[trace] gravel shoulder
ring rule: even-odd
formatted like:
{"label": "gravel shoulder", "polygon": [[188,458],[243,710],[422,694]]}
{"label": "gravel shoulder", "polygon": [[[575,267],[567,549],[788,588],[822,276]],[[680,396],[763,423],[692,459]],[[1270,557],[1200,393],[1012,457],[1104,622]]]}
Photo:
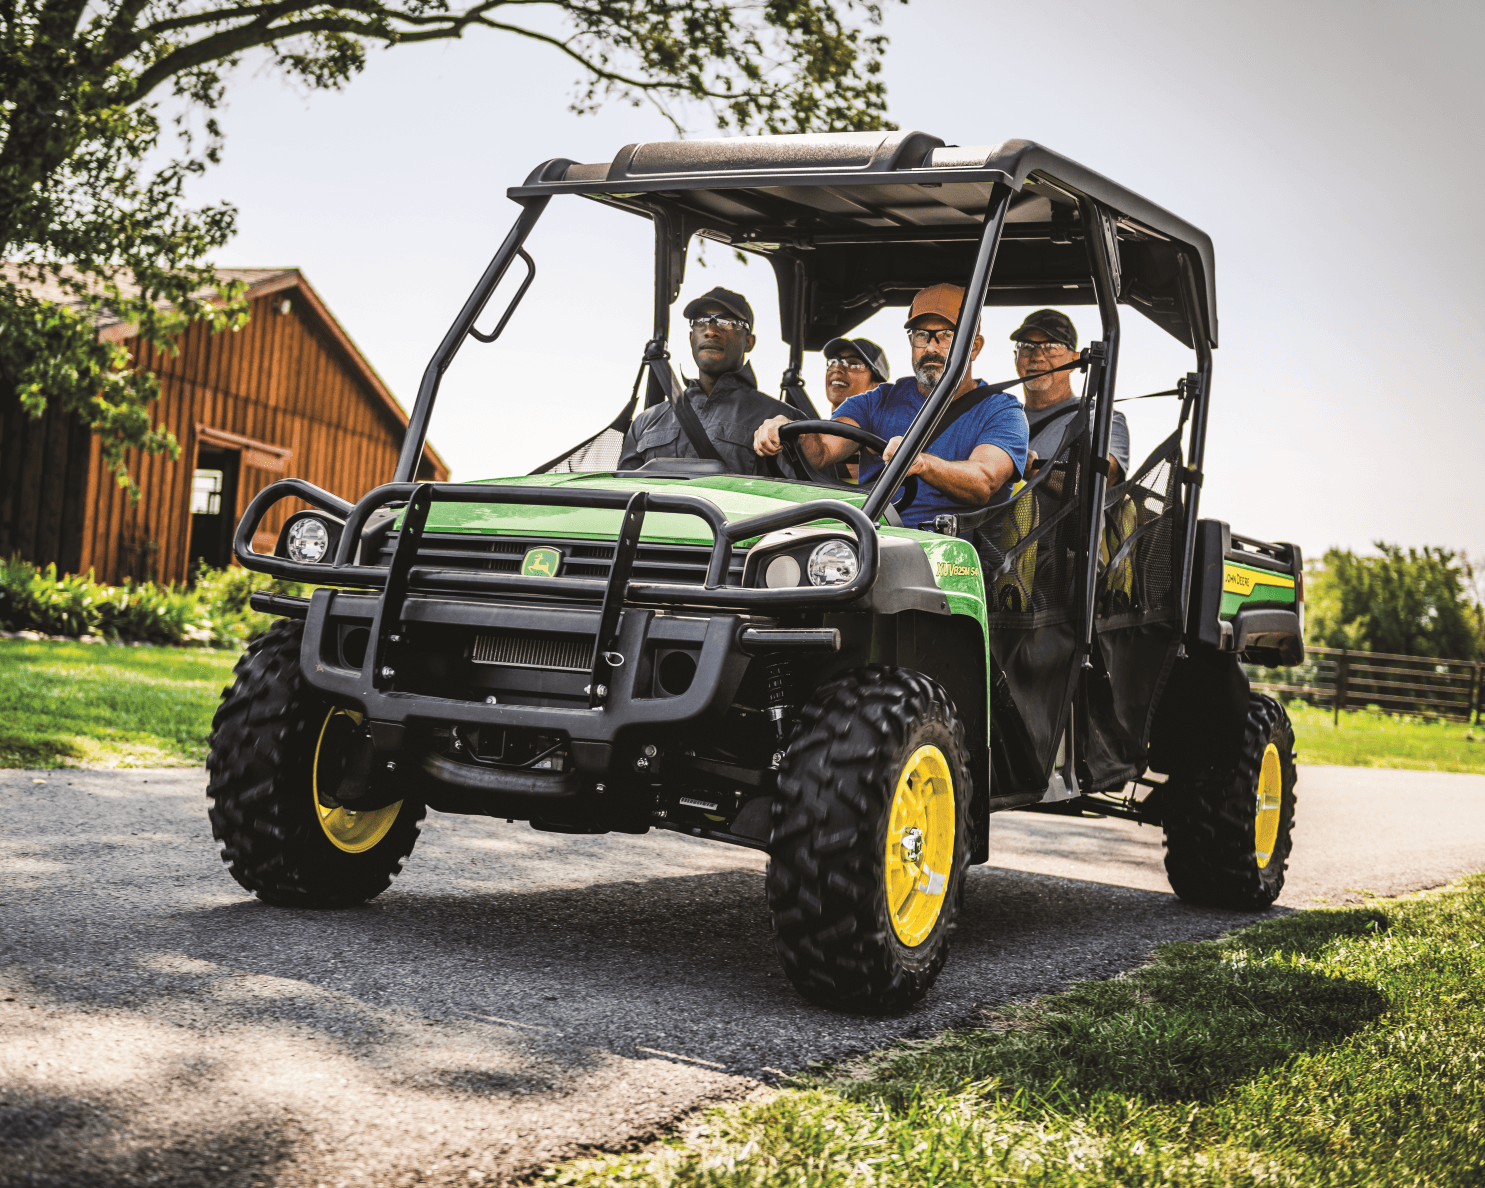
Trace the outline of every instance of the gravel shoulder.
{"label": "gravel shoulder", "polygon": [[[403,877],[372,905],[334,913],[270,909],[245,894],[227,875],[208,832],[200,771],[0,772],[0,1185],[383,1185],[503,1182],[588,1147],[616,1148],[649,1137],[700,1104],[746,1096],[775,1075],[969,1019],[983,1007],[1056,989],[1075,979],[1108,976],[1143,962],[1157,942],[1214,936],[1253,917],[1190,908],[1171,897],[1162,876],[1159,831],[1122,822],[1005,813],[995,820],[995,865],[972,869],[950,966],[926,1002],[896,1019],[833,1016],[800,1001],[776,968],[762,891],[764,856],[673,835],[566,837],[487,819],[432,816]],[[1485,865],[1485,777],[1314,767],[1301,769],[1296,855],[1282,907],[1431,887]]]}

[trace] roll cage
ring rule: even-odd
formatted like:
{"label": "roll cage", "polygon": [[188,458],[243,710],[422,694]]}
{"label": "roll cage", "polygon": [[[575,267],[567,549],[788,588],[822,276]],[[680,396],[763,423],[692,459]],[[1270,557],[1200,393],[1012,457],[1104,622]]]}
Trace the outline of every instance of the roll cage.
{"label": "roll cage", "polygon": [[[689,241],[697,235],[767,259],[777,275],[782,334],[791,352],[780,386],[788,403],[815,416],[800,374],[803,353],[849,331],[884,306],[907,306],[917,288],[948,279],[966,284],[965,306],[1093,303],[1099,310],[1102,336],[1087,349],[1091,424],[1085,449],[1090,462],[1108,455],[1120,338],[1119,305],[1132,306],[1196,353],[1197,368],[1181,384],[1190,424],[1183,472],[1183,537],[1176,560],[1180,622],[1186,623],[1204,458],[1213,349],[1217,343],[1213,247],[1207,234],[1141,196],[1034,142],[1014,139],[992,147],[953,146],[927,133],[898,131],[736,138],[627,145],[609,163],[585,164],[554,157],[507,193],[522,211],[424,371],[393,483],[412,482],[443,374],[467,337],[493,342],[534,277],[536,266],[522,246],[554,195],[579,195],[653,220],[655,237],[653,333],[643,352],[647,405],[680,395],[667,346],[671,307],[680,293]],[[944,415],[968,367],[972,336],[959,336],[951,347],[943,378],[865,501],[862,510],[872,522],[882,515]],[[1096,565],[1104,524],[1107,476],[1093,463],[1082,499],[1081,642],[1085,663],[1094,633]],[[474,327],[492,293],[518,258],[528,274],[492,334]]]}

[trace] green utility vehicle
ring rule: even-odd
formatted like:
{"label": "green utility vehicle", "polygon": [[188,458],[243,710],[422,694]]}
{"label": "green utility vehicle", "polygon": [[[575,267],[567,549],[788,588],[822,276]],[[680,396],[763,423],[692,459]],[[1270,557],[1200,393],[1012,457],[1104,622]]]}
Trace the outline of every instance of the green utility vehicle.
{"label": "green utility vehicle", "polygon": [[[510,818],[553,833],[644,833],[656,827],[768,852],[767,893],[782,966],[802,995],[835,1008],[881,1013],[920,999],[943,967],[967,866],[992,858],[991,814],[1004,810],[1124,817],[1164,827],[1170,883],[1183,899],[1247,910],[1267,908],[1282,888],[1294,810],[1294,738],[1281,706],[1250,691],[1241,662],[1296,664],[1303,654],[1300,550],[1241,536],[1198,515],[1216,326],[1213,248],[1206,234],[1143,198],[1033,142],[960,148],[918,131],[749,138],[629,145],[604,164],[549,160],[508,193],[521,213],[426,369],[394,479],[351,503],[298,479],[278,480],[255,497],[235,534],[235,554],[246,567],[319,586],[306,600],[260,593],[253,606],[284,618],[251,645],[216,716],[209,766],[213,829],[236,880],[271,904],[320,907],[361,903],[385,889],[413,848],[426,809]],[[1103,335],[1078,357],[1085,392],[1058,448],[1006,502],[921,523],[901,523],[907,469],[938,428],[968,367],[973,335],[955,336],[941,381],[874,485],[858,487],[807,467],[797,435],[828,429],[880,453],[879,437],[819,420],[799,378],[803,357],[885,306],[906,306],[917,289],[946,280],[967,286],[961,327],[983,306],[1097,305]],[[442,374],[466,338],[494,341],[536,275],[523,243],[554,196],[578,195],[654,221],[654,328],[630,399],[610,426],[527,476],[454,484],[413,481]],[[690,242],[697,234],[766,260],[775,273],[789,362],[780,389],[802,419],[785,428],[796,478],[727,474],[717,460],[664,458],[618,472],[619,442],[637,407],[680,397],[666,340]],[[1108,465],[1122,310],[1138,311],[1194,352],[1194,368],[1171,389],[1172,433],[1126,476]],[[475,328],[495,288],[518,259],[527,272],[493,332]],[[251,548],[265,513],[281,500],[300,500],[269,556]]]}

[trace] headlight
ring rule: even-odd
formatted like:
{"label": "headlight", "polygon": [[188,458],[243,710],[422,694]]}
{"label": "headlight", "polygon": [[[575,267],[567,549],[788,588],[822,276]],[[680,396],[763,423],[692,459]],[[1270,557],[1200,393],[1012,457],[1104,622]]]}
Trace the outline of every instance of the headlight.
{"label": "headlight", "polygon": [[818,546],[810,555],[807,570],[811,584],[818,586],[847,584],[856,576],[859,566],[856,550],[851,544],[839,539],[828,541]]}
{"label": "headlight", "polygon": [[318,563],[326,556],[330,545],[330,534],[324,522],[311,516],[297,521],[290,527],[287,538],[287,553],[291,560],[300,563]]}
{"label": "headlight", "polygon": [[792,588],[799,586],[800,568],[798,561],[792,555],[782,554],[768,561],[764,576],[765,585],[771,588]]}

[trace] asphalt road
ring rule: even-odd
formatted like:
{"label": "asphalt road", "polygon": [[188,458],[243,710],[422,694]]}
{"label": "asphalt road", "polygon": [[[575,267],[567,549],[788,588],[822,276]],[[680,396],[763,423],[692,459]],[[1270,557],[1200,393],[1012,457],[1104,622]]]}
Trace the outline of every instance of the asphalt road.
{"label": "asphalt road", "polygon": [[[763,896],[763,856],[673,835],[564,837],[487,819],[432,816],[403,877],[372,905],[333,913],[271,909],[244,894],[226,873],[208,832],[200,771],[38,772],[0,771],[0,1186],[268,1185],[298,1188],[501,1182],[588,1147],[614,1148],[652,1134],[698,1104],[744,1096],[774,1075],[972,1018],[979,1009],[1139,965],[1160,941],[1213,937],[1251,917],[1190,908],[1171,897],[1163,877],[1159,831],[1126,823],[1003,813],[993,824],[995,864],[970,871],[965,910],[946,972],[924,1004],[892,1020],[846,1018],[805,1005],[776,969]],[[1297,907],[1431,887],[1485,866],[1485,777],[1302,767],[1295,852],[1281,906]]]}

